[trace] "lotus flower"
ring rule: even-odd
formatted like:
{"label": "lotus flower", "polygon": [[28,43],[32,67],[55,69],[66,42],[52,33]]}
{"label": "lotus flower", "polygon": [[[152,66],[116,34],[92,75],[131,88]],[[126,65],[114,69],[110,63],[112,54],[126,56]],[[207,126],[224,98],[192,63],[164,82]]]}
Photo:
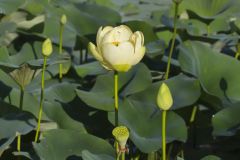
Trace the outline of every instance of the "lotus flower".
{"label": "lotus flower", "polygon": [[143,57],[145,53],[144,38],[143,33],[139,31],[137,31],[133,33],[130,28],[125,25],[119,25],[121,26],[114,27],[108,26],[104,27],[100,27],[98,31],[96,40],[97,46],[90,42],[89,45],[89,49],[94,57],[100,62],[103,67],[109,70],[114,70],[120,72],[126,72],[134,65],[135,65],[140,62],[140,61]]}

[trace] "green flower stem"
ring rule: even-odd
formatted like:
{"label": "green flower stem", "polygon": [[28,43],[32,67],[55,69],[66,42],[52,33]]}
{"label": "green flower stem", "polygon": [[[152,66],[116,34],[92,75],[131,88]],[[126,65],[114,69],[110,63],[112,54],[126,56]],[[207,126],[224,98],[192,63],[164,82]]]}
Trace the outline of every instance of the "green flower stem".
{"label": "green flower stem", "polygon": [[[20,96],[20,102],[19,107],[21,111],[23,108],[24,93],[24,89],[25,88],[21,87]],[[21,150],[21,135],[18,135],[17,138],[17,151],[20,152]]]}
{"label": "green flower stem", "polygon": [[[172,41],[170,50],[168,59],[166,72],[165,75],[165,79],[168,79],[169,78],[169,74],[171,65],[171,61],[174,47],[177,33],[177,26],[176,28],[177,21],[177,17],[178,13],[179,3],[175,3],[175,4],[174,21]],[[163,110],[162,115],[162,160],[166,160],[166,121],[167,111]]]}
{"label": "green flower stem", "polygon": [[164,110],[162,112],[162,160],[166,160],[166,120],[167,112],[168,111]]}
{"label": "green flower stem", "polygon": [[121,153],[117,153],[117,155],[116,160],[119,160],[121,156]]}
{"label": "green flower stem", "polygon": [[236,52],[235,57],[237,60],[240,54],[237,52]]}
{"label": "green flower stem", "polygon": [[[62,50],[63,38],[64,25],[62,24],[60,24],[59,40],[59,54],[62,54]],[[63,70],[62,72],[63,65],[61,62],[59,65],[59,79],[61,82],[63,75]]]}
{"label": "green flower stem", "polygon": [[235,58],[238,59],[240,55],[240,44],[239,41],[236,47],[236,51]]}
{"label": "green flower stem", "polygon": [[[195,122],[197,110],[198,110],[198,106],[194,106],[192,110],[191,116],[189,121],[190,123],[190,132],[192,136],[193,147],[195,147],[196,143],[196,126],[194,122]],[[183,153],[183,150],[182,151]]]}
{"label": "green flower stem", "polygon": [[177,32],[176,23],[177,23],[177,19],[179,4],[177,3],[175,3],[175,7],[174,20],[174,28],[172,40],[171,46],[168,59],[167,67],[165,75],[165,79],[168,79],[170,70],[171,62],[171,60],[172,56],[175,43],[176,36]]}
{"label": "green flower stem", "polygon": [[118,104],[119,106],[118,101],[118,73],[116,70],[114,73],[114,102],[115,106],[114,104],[115,108],[115,127],[118,126]]}
{"label": "green flower stem", "polygon": [[123,152],[121,156],[121,160],[125,160],[125,152]]}
{"label": "green flower stem", "polygon": [[18,135],[17,138],[17,151],[20,152],[21,150],[21,135]]}
{"label": "green flower stem", "polygon": [[[118,72],[116,71],[114,71],[114,100],[115,116],[115,127],[119,126],[118,125]],[[115,149],[117,154],[118,154],[119,146],[117,141],[115,139]],[[121,158],[120,157],[117,155],[118,158],[117,159]]]}
{"label": "green flower stem", "polygon": [[48,57],[44,56],[44,60],[42,72],[41,87],[41,92],[40,103],[40,107],[38,116],[38,120],[37,129],[35,137],[35,142],[39,141],[38,140],[40,128],[41,119],[42,115],[43,104],[44,96],[44,90],[45,74],[47,59],[47,58]]}
{"label": "green flower stem", "polygon": [[194,106],[192,110],[191,116],[190,119],[190,123],[193,123],[195,119],[198,107],[197,109],[197,106]]}

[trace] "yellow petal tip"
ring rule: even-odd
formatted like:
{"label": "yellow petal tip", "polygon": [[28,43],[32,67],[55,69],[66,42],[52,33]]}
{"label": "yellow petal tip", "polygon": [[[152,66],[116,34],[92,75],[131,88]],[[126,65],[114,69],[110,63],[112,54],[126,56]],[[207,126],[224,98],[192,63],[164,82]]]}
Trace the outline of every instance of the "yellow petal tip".
{"label": "yellow petal tip", "polygon": [[127,72],[132,66],[128,64],[120,64],[116,65],[113,65],[113,67],[116,71],[121,72]]}

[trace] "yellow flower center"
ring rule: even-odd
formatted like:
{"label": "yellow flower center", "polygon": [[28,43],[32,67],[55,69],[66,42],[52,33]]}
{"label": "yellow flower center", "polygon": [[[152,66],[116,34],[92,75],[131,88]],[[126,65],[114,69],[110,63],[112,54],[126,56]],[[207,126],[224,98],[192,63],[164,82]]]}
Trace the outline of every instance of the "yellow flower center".
{"label": "yellow flower center", "polygon": [[118,46],[120,42],[114,41],[116,42],[112,42],[113,45]]}

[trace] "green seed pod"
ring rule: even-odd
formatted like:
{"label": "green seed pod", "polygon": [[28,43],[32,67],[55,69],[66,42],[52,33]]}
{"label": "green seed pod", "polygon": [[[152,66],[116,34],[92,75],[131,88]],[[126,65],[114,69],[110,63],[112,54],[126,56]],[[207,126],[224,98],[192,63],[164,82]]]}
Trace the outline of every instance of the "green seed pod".
{"label": "green seed pod", "polygon": [[126,144],[129,137],[129,132],[127,128],[128,127],[123,126],[119,126],[115,128],[114,128],[112,132],[113,135],[119,144],[119,145],[121,149],[125,149]]}

